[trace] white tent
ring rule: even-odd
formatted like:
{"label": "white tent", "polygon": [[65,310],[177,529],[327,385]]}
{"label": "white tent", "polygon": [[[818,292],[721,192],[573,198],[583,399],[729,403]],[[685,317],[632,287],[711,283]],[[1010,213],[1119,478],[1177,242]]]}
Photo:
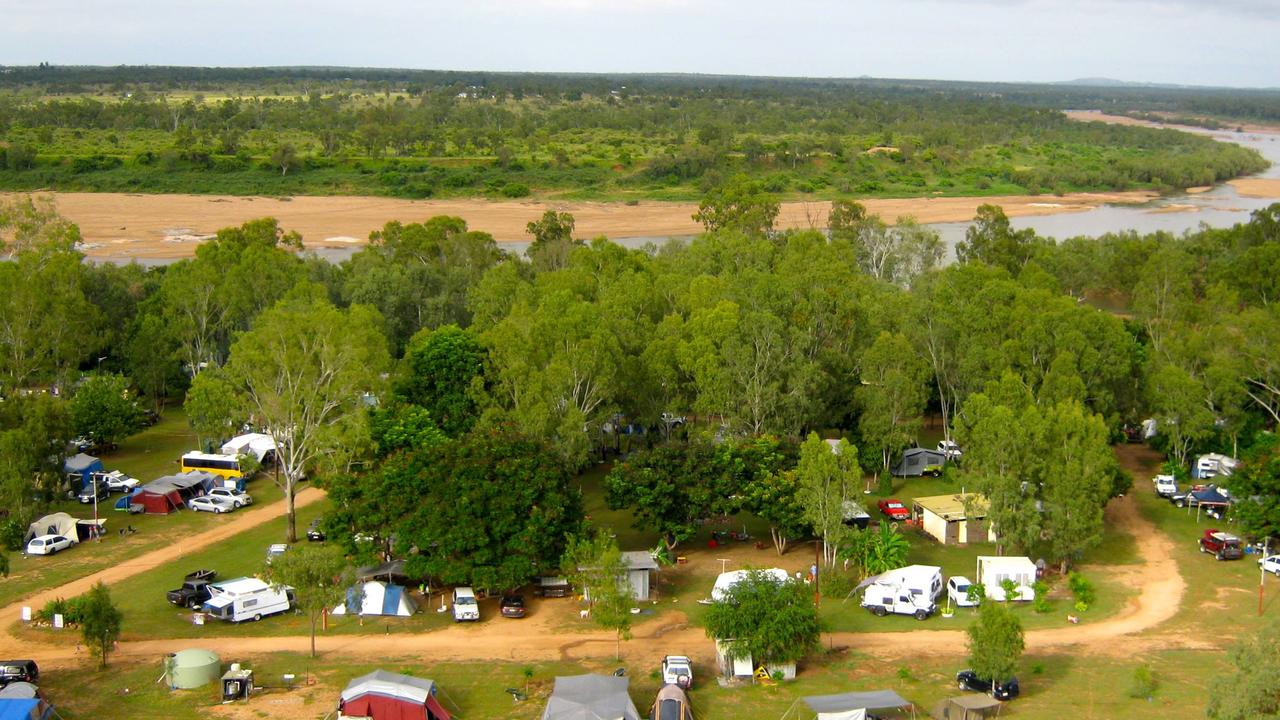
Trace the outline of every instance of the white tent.
{"label": "white tent", "polygon": [[237,456],[248,455],[255,457],[260,464],[268,454],[273,454],[277,452],[277,446],[275,440],[269,435],[261,433],[250,433],[233,438],[225,443],[220,449],[221,454]]}
{"label": "white tent", "polygon": [[553,691],[542,716],[542,720],[640,720],[640,715],[628,694],[628,678],[593,674],[556,677]]}
{"label": "white tent", "polygon": [[330,613],[334,615],[355,614],[367,616],[391,616],[408,617],[416,612],[416,605],[403,587],[378,581],[370,581],[348,589],[346,602],[337,606]]}
{"label": "white tent", "polygon": [[717,577],[711,593],[711,600],[718,602],[725,600],[729,588],[746,578],[752,572],[761,572],[781,583],[788,581],[790,577],[786,570],[776,568],[758,571],[744,570],[729,571],[721,574]]}
{"label": "white tent", "polygon": [[66,537],[74,544],[80,540],[77,530],[77,520],[66,513],[59,512],[44,516],[30,524],[27,532],[24,537],[24,545],[35,537],[46,535],[60,535]]}

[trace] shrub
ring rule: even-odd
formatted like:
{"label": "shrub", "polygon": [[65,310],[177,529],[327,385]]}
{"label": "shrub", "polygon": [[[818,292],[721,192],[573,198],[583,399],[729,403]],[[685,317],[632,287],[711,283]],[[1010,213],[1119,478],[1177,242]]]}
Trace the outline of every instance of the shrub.
{"label": "shrub", "polygon": [[521,183],[509,182],[502,186],[501,193],[504,197],[513,198],[525,197],[530,195],[530,187]]}
{"label": "shrub", "polygon": [[1093,604],[1096,598],[1096,592],[1092,583],[1082,575],[1077,572],[1073,572],[1068,575],[1068,581],[1069,587],[1076,601],[1075,605],[1077,610],[1082,612],[1087,610],[1088,606]]}
{"label": "shrub", "polygon": [[1047,599],[1047,595],[1049,588],[1048,584],[1041,580],[1037,580],[1033,585],[1034,595],[1033,608],[1036,613],[1047,613],[1052,609]]}
{"label": "shrub", "polygon": [[1141,699],[1150,699],[1155,693],[1158,687],[1158,682],[1149,665],[1142,665],[1135,668],[1128,694],[1130,698]]}

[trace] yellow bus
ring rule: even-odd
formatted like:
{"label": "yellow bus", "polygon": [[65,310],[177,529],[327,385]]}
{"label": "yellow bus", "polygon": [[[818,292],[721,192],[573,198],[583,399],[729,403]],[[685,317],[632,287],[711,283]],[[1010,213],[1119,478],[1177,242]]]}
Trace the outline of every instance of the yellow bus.
{"label": "yellow bus", "polygon": [[195,470],[207,472],[231,480],[238,480],[242,478],[244,473],[238,456],[230,455],[212,454],[197,452],[188,452],[181,457],[181,471],[186,472]]}

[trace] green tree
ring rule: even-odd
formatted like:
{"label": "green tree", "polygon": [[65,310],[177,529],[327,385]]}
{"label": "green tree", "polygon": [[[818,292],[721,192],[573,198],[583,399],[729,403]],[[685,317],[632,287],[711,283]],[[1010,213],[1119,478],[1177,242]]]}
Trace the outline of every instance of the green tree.
{"label": "green tree", "polygon": [[82,640],[91,653],[99,659],[99,668],[106,668],[109,653],[120,636],[123,614],[113,603],[106,585],[100,581],[95,583],[84,597],[81,607],[81,628]]}
{"label": "green tree", "polygon": [[125,347],[125,356],[130,375],[141,391],[151,401],[152,409],[158,412],[162,409],[175,380],[181,371],[176,360],[177,345],[160,314],[146,313],[138,316],[132,324]]}
{"label": "green tree", "polygon": [[92,375],[77,388],[70,402],[70,411],[75,432],[107,447],[113,447],[121,440],[143,427],[143,412],[136,399],[131,396],[127,380],[122,375],[103,373]]}
{"label": "green tree", "polygon": [[926,366],[905,335],[882,332],[863,355],[860,364],[861,385],[854,390],[860,409],[859,430],[865,444],[880,450],[881,462],[876,475],[888,474],[892,457],[915,440],[920,428],[920,419],[927,397],[925,386]]}
{"label": "green tree", "polygon": [[851,531],[841,551],[841,558],[850,561],[860,568],[863,577],[880,574],[906,565],[910,549],[910,544],[906,536],[901,533],[893,523],[881,522],[876,530]]}
{"label": "green tree", "polygon": [[1280,665],[1274,661],[1280,654],[1280,623],[1273,620],[1259,631],[1247,634],[1229,651],[1230,672],[1215,679],[1206,712],[1207,716],[1213,720],[1257,720],[1280,716]]}
{"label": "green tree", "polygon": [[742,489],[731,474],[724,470],[730,448],[721,449],[705,441],[696,441],[685,445],[670,443],[648,451],[635,452],[623,462],[616,464],[605,479],[606,502],[611,509],[632,509],[635,528],[659,532],[669,550],[694,537],[705,517],[736,513],[738,504],[735,498]]}
{"label": "green tree", "polygon": [[774,197],[763,190],[760,184],[745,175],[739,174],[706,194],[693,218],[702,224],[707,232],[716,232],[724,230],[734,231],[750,236],[761,236],[771,232],[780,210],[780,205]]}
{"label": "green tree", "polygon": [[795,662],[818,650],[821,628],[818,612],[806,587],[802,584],[791,580],[781,581],[761,571],[753,570],[726,590],[724,599],[711,604],[703,620],[708,638],[727,641],[727,654],[734,659],[750,656],[755,664],[765,664]]}
{"label": "green tree", "polygon": [[966,229],[965,238],[956,245],[957,260],[962,263],[982,262],[995,267],[1003,268],[1013,276],[1017,276],[1039,248],[1045,245],[1046,241],[1038,237],[1033,229],[1014,230],[1002,208],[994,205],[984,204],[979,206],[973,224]]}
{"label": "green tree", "polygon": [[621,642],[631,638],[632,615],[631,610],[635,603],[627,577],[627,566],[614,539],[604,532],[597,532],[590,536],[578,537],[570,542],[560,566],[572,584],[588,598],[591,618],[598,626],[615,632],[617,649],[616,656],[620,659]]}
{"label": "green tree", "polygon": [[1280,444],[1275,435],[1267,434],[1242,459],[1241,465],[1225,481],[1233,496],[1242,500],[1233,504],[1231,512],[1242,533],[1251,537],[1280,539]]}
{"label": "green tree", "polygon": [[1109,442],[1109,429],[1101,417],[1087,413],[1078,403],[1070,402],[1046,410],[1035,447],[1042,463],[1041,496],[1044,502],[1043,529],[1050,556],[1059,560],[1062,572],[1087,549],[1101,541],[1104,528],[1103,509],[1111,496],[1112,480],[1118,468],[1114,453]]}
{"label": "green tree", "polygon": [[978,617],[967,629],[970,666],[980,679],[1003,683],[1013,677],[1018,662],[1025,648],[1023,629],[1016,615],[1005,604],[984,601],[979,606]]}
{"label": "green tree", "polygon": [[801,500],[800,488],[794,471],[766,472],[745,487],[744,508],[763,520],[769,523],[771,537],[776,551],[780,556],[785,553],[790,540],[804,537],[808,531],[804,505]]}
{"label": "green tree", "polygon": [[407,402],[422,407],[437,421],[444,432],[455,437],[470,429],[478,415],[476,396],[483,388],[483,375],[486,352],[476,335],[455,325],[448,325],[433,330],[420,332],[410,342],[403,361],[404,369],[402,377],[395,385],[396,394]]}
{"label": "green tree", "polygon": [[285,176],[289,170],[297,168],[300,164],[300,160],[296,148],[290,143],[285,142],[276,146],[271,155],[270,160],[273,165],[281,170],[281,175]]}
{"label": "green tree", "polygon": [[[286,541],[296,540],[294,501],[298,485],[312,464],[341,447],[357,425],[365,422],[365,397],[376,397],[382,386],[381,374],[389,365],[385,339],[377,330],[379,319],[375,310],[358,305],[341,311],[308,290],[289,297],[257,318],[252,329],[239,336],[221,373],[211,377],[210,384],[225,384],[226,391],[212,390],[211,394],[227,392],[236,402],[226,408],[225,417],[252,417],[276,440],[280,483],[287,507]],[[199,398],[201,384],[191,389]]]}
{"label": "green tree", "polygon": [[[355,522],[364,522],[363,531],[396,536],[397,550],[409,557],[409,573],[494,591],[516,589],[535,575],[553,570],[563,556],[567,537],[579,531],[583,518],[581,495],[572,485],[564,462],[542,444],[506,432],[477,430],[455,441],[449,441],[392,457],[379,472],[368,477],[374,488],[364,496],[371,506],[363,518],[357,513]],[[418,554],[407,553],[416,546]]]}
{"label": "green tree", "polygon": [[316,640],[317,624],[324,611],[346,600],[347,589],[356,583],[355,572],[337,545],[303,545],[276,557],[264,569],[265,577],[275,586],[292,588],[296,606],[306,614],[310,623],[311,657],[316,657]]}
{"label": "green tree", "polygon": [[569,253],[576,244],[572,237],[575,225],[575,219],[571,213],[546,210],[539,220],[529,222],[526,227],[526,233],[534,237],[526,253],[538,271],[549,271],[564,268],[568,263]]}
{"label": "green tree", "polygon": [[840,550],[840,545],[849,529],[844,525],[845,505],[855,494],[857,480],[860,475],[856,448],[842,439],[834,448],[812,432],[801,446],[796,475],[799,488],[799,499],[805,510],[805,519],[823,541],[823,560],[826,567],[834,567]]}
{"label": "green tree", "polygon": [[10,261],[0,263],[0,324],[0,382],[12,388],[23,387],[33,382],[63,379],[96,345],[99,313],[86,297],[84,290],[84,273],[81,255],[54,242],[21,250]]}

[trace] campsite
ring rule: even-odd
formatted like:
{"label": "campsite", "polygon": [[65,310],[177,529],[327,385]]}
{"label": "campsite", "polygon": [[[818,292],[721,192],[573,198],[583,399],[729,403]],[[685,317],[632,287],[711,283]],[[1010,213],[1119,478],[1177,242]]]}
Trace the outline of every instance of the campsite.
{"label": "campsite", "polygon": [[[0,67],[0,187],[53,192],[0,198],[0,720],[161,717],[173,720],[937,720],[1098,718],[1248,720],[1280,712],[1271,672],[1280,632],[1280,206],[1237,195],[1226,182],[1274,180],[1280,134],[1246,128],[1280,117],[1280,94],[1226,89],[673,74],[616,75],[311,68],[71,67]],[[1203,225],[1161,225],[1169,206],[1202,197]],[[100,262],[136,242],[157,264]],[[1122,233],[1092,222],[1104,217],[1150,219]],[[1109,106],[1124,125],[1064,109]],[[1113,209],[1088,190],[1153,204]],[[242,195],[142,196],[165,189]],[[620,235],[661,225],[658,237]]]}

